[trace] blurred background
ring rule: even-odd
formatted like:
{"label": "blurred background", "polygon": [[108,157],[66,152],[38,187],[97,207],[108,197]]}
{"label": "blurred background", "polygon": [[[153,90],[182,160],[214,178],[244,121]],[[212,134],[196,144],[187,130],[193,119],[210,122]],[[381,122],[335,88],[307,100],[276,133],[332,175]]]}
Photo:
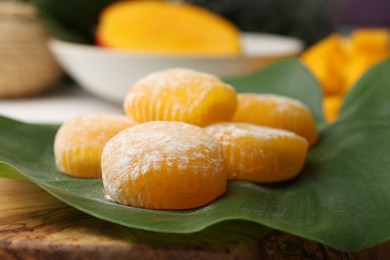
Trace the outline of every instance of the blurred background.
{"label": "blurred background", "polygon": [[[354,82],[367,69],[375,63],[388,57],[388,28],[390,24],[390,1],[385,0],[232,0],[186,0],[173,2],[187,2],[209,10],[227,19],[244,32],[267,33],[292,37],[302,41],[303,45],[302,52],[298,54],[319,81],[324,89],[324,93],[332,99],[332,109],[337,112],[345,92],[345,81]],[[65,81],[69,85],[73,78],[63,71],[64,67],[56,59],[47,47],[47,40],[52,37],[68,42],[92,45],[96,43],[96,31],[103,9],[117,1],[111,0],[0,0],[0,99],[23,98],[47,93]],[[349,76],[338,81],[330,92],[327,86],[330,78],[341,78],[332,66],[335,62],[346,67],[359,62],[359,68],[353,68],[352,72],[341,71]],[[383,30],[378,33],[362,33],[345,46],[345,39],[327,41],[328,37],[336,34],[346,38],[357,29],[372,28]],[[337,59],[327,59],[323,58],[337,52],[340,54]],[[359,45],[352,52],[346,49],[355,44]],[[375,59],[367,60],[371,53],[375,53]],[[356,56],[363,57],[357,61]],[[354,59],[344,57],[354,56]],[[173,16],[172,23],[176,22]],[[380,51],[375,50],[382,47]]]}
{"label": "blurred background", "polygon": [[[188,2],[201,6],[223,16],[238,26],[242,31],[259,32],[265,32],[296,37],[302,39],[308,46],[318,41],[333,32],[350,30],[357,27],[388,27],[390,23],[390,2],[386,0],[299,0],[292,1],[286,0],[184,0]],[[40,17],[56,37],[73,41],[93,43],[94,35],[100,12],[108,5],[117,1],[113,0],[30,0],[38,8]]]}
{"label": "blurred background", "polygon": [[[297,0],[293,1],[285,0],[187,0],[183,2],[192,3],[204,7],[225,17],[231,21],[244,31],[272,33],[297,37],[303,40],[310,45],[324,37],[336,29],[338,22],[345,22],[338,18],[342,15],[349,16],[354,15],[344,11],[345,7],[338,1],[312,0]],[[117,1],[113,0],[58,0],[54,1],[50,0],[31,0],[31,3],[38,7],[40,17],[55,36],[65,40],[93,43],[94,35],[100,12],[108,5]],[[374,1],[370,1],[370,7],[375,6]],[[354,23],[354,21],[345,21]]]}

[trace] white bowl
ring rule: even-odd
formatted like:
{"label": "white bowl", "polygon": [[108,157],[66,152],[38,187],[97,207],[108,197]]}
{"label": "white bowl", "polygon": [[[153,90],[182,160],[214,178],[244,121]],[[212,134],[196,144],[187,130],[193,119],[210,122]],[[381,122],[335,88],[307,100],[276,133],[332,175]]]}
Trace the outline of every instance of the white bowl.
{"label": "white bowl", "polygon": [[244,33],[242,36],[242,44],[243,50],[241,55],[228,57],[208,56],[203,57],[197,56],[175,56],[114,50],[88,45],[76,44],[53,39],[49,41],[49,47],[66,72],[79,84],[90,92],[105,99],[113,101],[121,104],[128,91],[135,82],[142,77],[152,72],[169,68],[190,68],[227,78],[247,74],[260,69],[269,64],[283,58],[295,55],[302,50],[303,46],[301,41],[294,38],[265,34]]}

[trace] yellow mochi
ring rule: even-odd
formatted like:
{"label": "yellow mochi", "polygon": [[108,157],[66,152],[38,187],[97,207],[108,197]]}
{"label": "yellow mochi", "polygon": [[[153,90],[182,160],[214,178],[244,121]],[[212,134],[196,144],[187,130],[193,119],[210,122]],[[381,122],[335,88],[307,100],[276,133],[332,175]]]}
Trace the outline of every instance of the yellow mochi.
{"label": "yellow mochi", "polygon": [[101,170],[100,161],[103,148],[108,141],[110,139],[119,132],[124,129],[132,126],[136,124],[124,116],[104,114],[89,114],[75,117],[64,122],[57,132],[55,137],[54,146],[55,161],[58,169],[68,175],[77,177],[92,178],[101,178]]}
{"label": "yellow mochi", "polygon": [[209,74],[189,69],[184,69],[174,68],[153,73],[141,79],[132,86],[127,95],[124,102],[124,109],[127,116],[138,123],[159,120],[164,121],[180,121],[200,126],[204,126],[212,123],[230,120],[235,110],[237,102],[236,91],[217,77]]}
{"label": "yellow mochi", "polygon": [[219,123],[205,127],[207,132],[215,136],[219,141],[221,145],[226,163],[227,173],[228,180],[244,180],[262,183],[267,183],[288,180],[298,175],[303,168],[308,148],[308,144],[305,139],[291,132],[272,128],[264,127],[246,123]]}
{"label": "yellow mochi", "polygon": [[233,117],[232,121],[237,122],[243,122],[287,130],[295,133],[303,137],[308,141],[310,146],[314,145],[318,141],[319,135],[315,121],[308,107],[301,102],[295,99],[278,95],[266,94],[242,93],[237,95],[238,101],[237,108]]}
{"label": "yellow mochi", "polygon": [[154,209],[187,209],[202,206],[212,201],[226,191],[226,171],[222,152],[217,140],[200,127],[180,122],[155,121],[137,125],[123,131],[109,141],[103,151],[102,160],[103,183],[107,194],[114,201],[124,205]]}

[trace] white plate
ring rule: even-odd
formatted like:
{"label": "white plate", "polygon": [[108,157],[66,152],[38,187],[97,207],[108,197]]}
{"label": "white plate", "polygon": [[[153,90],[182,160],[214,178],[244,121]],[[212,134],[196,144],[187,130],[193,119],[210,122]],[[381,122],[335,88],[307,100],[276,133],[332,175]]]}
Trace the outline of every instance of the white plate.
{"label": "white plate", "polygon": [[33,123],[62,123],[66,120],[81,114],[107,113],[110,114],[124,114],[122,107],[111,103],[106,102],[87,92],[86,91],[75,86],[62,86],[54,89],[45,95],[22,99],[17,99],[1,100],[0,105],[0,115],[9,117],[26,122]]}
{"label": "white plate", "polygon": [[280,59],[298,54],[302,50],[303,46],[301,41],[294,38],[265,34],[260,34],[244,33],[242,36],[242,44],[243,50],[241,55],[228,57],[214,56],[216,57],[209,56],[203,57],[197,56],[159,55],[146,53],[112,50],[89,45],[76,44],[62,41],[55,39],[50,40],[49,47],[65,70],[84,88],[94,94],[117,103],[122,103],[127,92],[135,81],[152,72],[169,68],[189,68],[210,73],[222,77],[230,77],[244,75],[260,69],[267,65]]}

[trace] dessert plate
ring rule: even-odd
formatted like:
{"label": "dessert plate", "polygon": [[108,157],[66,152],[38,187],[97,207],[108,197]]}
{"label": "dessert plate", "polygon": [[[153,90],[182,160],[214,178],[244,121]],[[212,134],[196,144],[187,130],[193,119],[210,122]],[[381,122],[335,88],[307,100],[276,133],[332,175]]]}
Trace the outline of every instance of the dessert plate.
{"label": "dessert plate", "polygon": [[49,47],[66,72],[81,86],[90,92],[105,99],[121,104],[127,92],[135,81],[152,72],[169,68],[189,68],[210,73],[222,77],[227,78],[244,75],[258,70],[280,59],[293,56],[297,54],[302,50],[303,46],[302,42],[298,39],[287,37],[267,34],[243,33],[241,37],[242,47],[242,51],[241,55],[235,56],[203,56],[193,55],[186,56],[178,55],[156,54],[115,50],[89,45],[85,45],[67,42],[52,38],[49,42]]}

